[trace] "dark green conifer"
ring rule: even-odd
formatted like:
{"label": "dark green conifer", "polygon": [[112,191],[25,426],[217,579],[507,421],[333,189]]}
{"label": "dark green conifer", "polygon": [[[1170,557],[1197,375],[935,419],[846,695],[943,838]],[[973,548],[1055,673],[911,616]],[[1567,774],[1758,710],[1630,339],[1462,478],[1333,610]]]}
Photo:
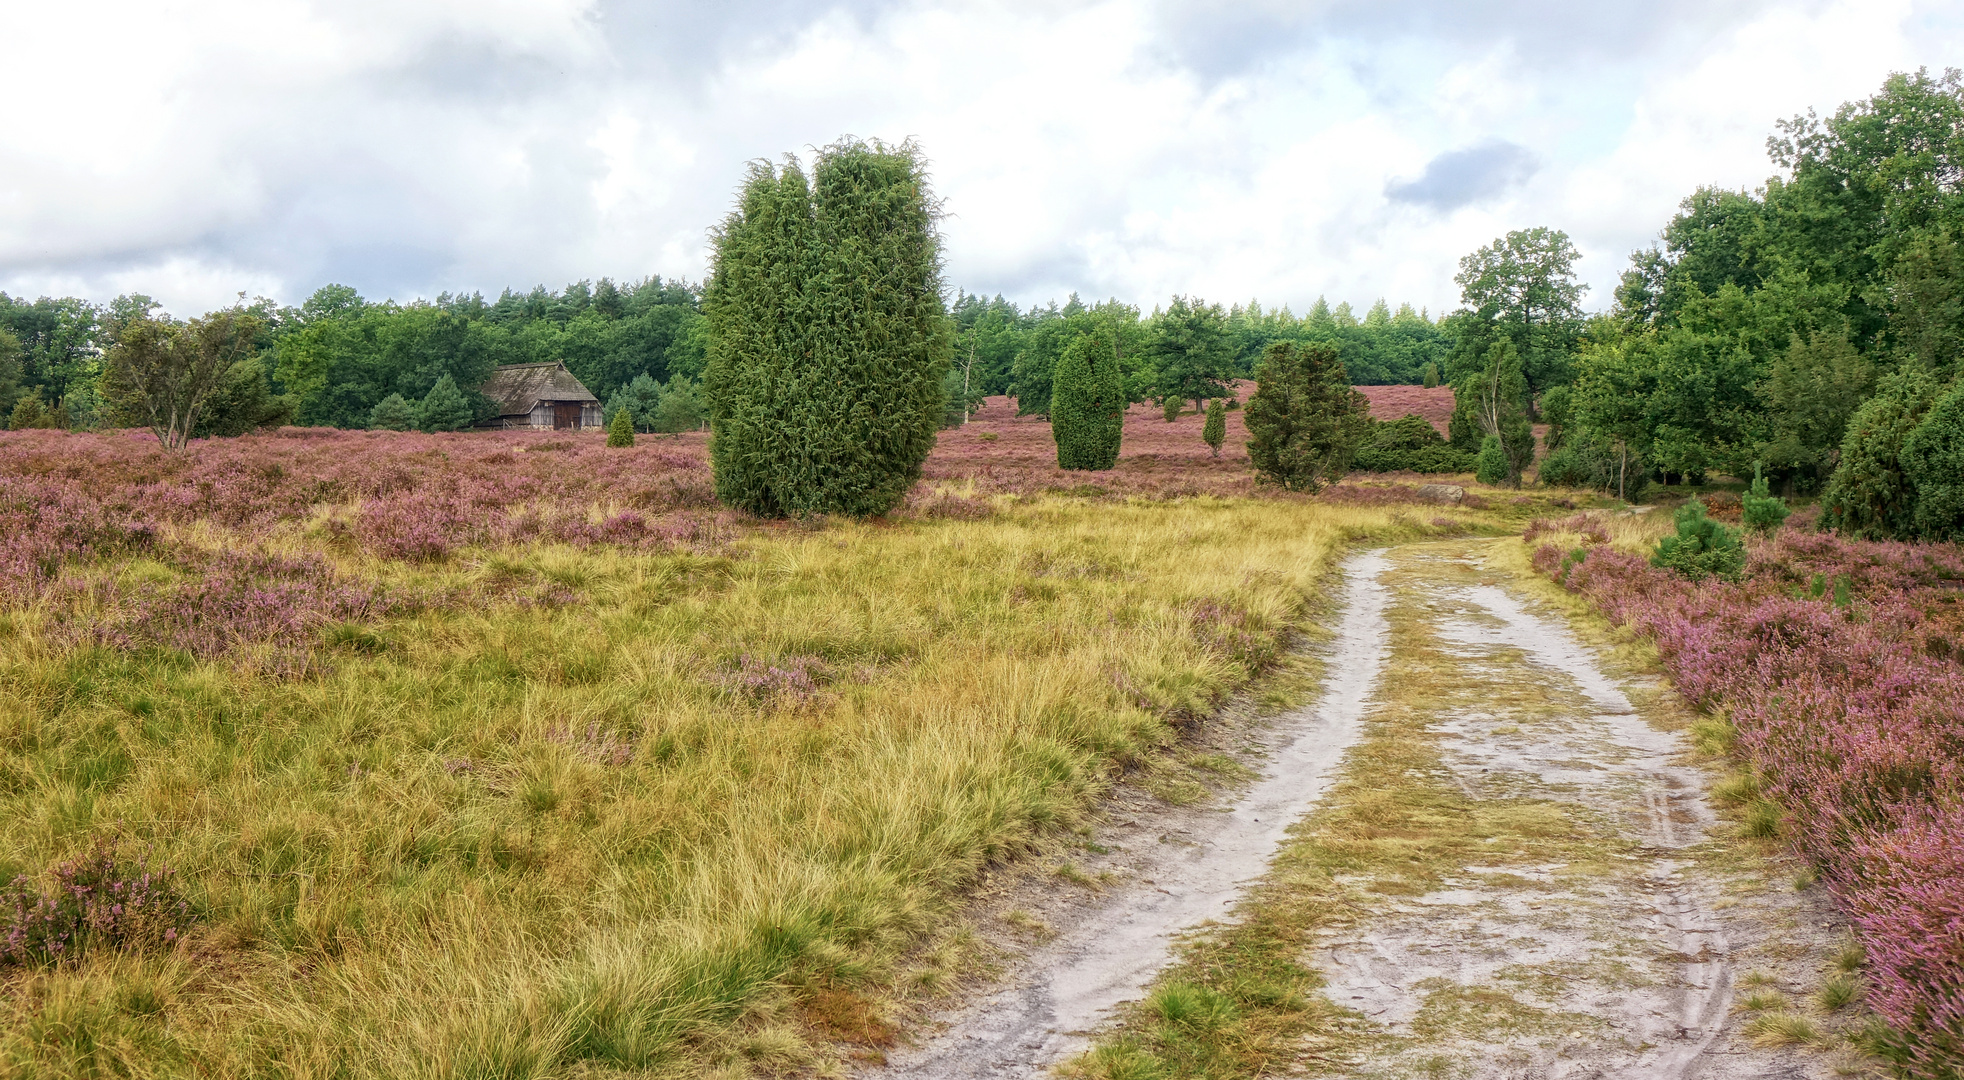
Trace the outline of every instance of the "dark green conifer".
{"label": "dark green conifer", "polygon": [[635,446],[634,424],[630,413],[625,409],[616,412],[608,428],[607,445],[611,448],[623,448]]}
{"label": "dark green conifer", "polygon": [[439,379],[416,409],[416,426],[424,432],[444,432],[460,430],[469,426],[473,418],[473,410],[470,402],[459,389],[453,376],[446,374]]}
{"label": "dark green conifer", "polygon": [[937,210],[917,147],[843,140],[819,151],[810,182],[796,162],[752,165],[741,199],[714,236],[714,261],[702,304],[712,332],[704,384],[711,421],[711,461],[719,499],[763,516],[835,513],[862,516],[884,513],[899,503],[919,475],[944,409],[942,378],[951,354],[952,329],[942,301]]}
{"label": "dark green conifer", "polygon": [[1065,348],[1054,369],[1050,415],[1060,469],[1107,470],[1115,466],[1121,444],[1123,416],[1126,405],[1122,375],[1113,343],[1101,330],[1079,336]]}
{"label": "dark green conifer", "polygon": [[415,426],[415,409],[400,393],[391,393],[371,410],[369,427],[374,430],[408,431]]}
{"label": "dark green conifer", "polygon": [[1226,408],[1223,399],[1217,398],[1210,402],[1207,412],[1202,434],[1203,441],[1209,446],[1213,456],[1218,458],[1221,447],[1225,439],[1226,429]]}
{"label": "dark green conifer", "polygon": [[1916,503],[1913,517],[1916,535],[1928,541],[1964,541],[1964,381],[1958,381],[1936,402],[1903,443],[1901,458],[1903,472],[1916,489]]}
{"label": "dark green conifer", "polygon": [[1257,390],[1243,410],[1249,435],[1248,452],[1260,479],[1296,491],[1316,491],[1324,482],[1337,480],[1348,472],[1355,447],[1369,434],[1368,402],[1350,386],[1347,370],[1334,348],[1319,344],[1303,345],[1284,341],[1268,345],[1257,369]]}
{"label": "dark green conifer", "polygon": [[1783,499],[1772,495],[1760,465],[1756,461],[1754,480],[1742,501],[1742,515],[1744,523],[1751,530],[1762,535],[1771,533],[1791,514]]}
{"label": "dark green conifer", "polygon": [[1934,379],[1916,364],[1881,379],[1876,394],[1861,406],[1849,420],[1840,451],[1840,461],[1822,497],[1821,527],[1862,539],[1895,539],[1914,535],[1917,494],[1913,481],[1905,474],[1901,458],[1904,442],[1920,423],[1938,389]]}

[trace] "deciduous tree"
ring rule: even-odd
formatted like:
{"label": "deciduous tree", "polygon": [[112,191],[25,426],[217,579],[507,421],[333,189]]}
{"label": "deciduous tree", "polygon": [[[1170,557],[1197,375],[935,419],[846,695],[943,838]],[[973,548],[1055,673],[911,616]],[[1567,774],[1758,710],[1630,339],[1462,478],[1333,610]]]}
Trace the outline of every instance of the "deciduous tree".
{"label": "deciduous tree", "polygon": [[167,450],[181,449],[195,432],[209,404],[236,366],[252,358],[261,320],[241,304],[180,325],[145,314],[116,325],[102,376],[102,393],[117,419],[149,428]]}

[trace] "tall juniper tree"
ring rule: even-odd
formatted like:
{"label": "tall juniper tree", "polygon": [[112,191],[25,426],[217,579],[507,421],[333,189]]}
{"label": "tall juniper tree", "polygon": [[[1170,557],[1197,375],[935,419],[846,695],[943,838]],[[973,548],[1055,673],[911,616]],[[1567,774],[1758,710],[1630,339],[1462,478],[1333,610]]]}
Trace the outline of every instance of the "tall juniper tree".
{"label": "tall juniper tree", "polygon": [[1278,342],[1268,346],[1257,369],[1257,390],[1245,408],[1244,421],[1249,433],[1248,452],[1260,478],[1295,491],[1315,491],[1327,480],[1336,481],[1348,472],[1355,448],[1369,431],[1368,402],[1350,386],[1347,369],[1335,350],[1327,345]]}
{"label": "tall juniper tree", "polygon": [[863,516],[882,514],[901,502],[932,446],[943,408],[942,378],[952,351],[952,327],[942,299],[938,213],[918,147],[845,139],[820,150],[809,179],[795,161],[752,164],[738,205],[715,233],[713,267],[702,302],[712,331],[704,384],[711,415],[711,461],[719,499],[765,517],[829,513]]}
{"label": "tall juniper tree", "polygon": [[1102,330],[1078,336],[1063,351],[1054,369],[1050,415],[1060,469],[1107,470],[1115,466],[1120,447],[1124,412],[1127,404],[1115,346]]}

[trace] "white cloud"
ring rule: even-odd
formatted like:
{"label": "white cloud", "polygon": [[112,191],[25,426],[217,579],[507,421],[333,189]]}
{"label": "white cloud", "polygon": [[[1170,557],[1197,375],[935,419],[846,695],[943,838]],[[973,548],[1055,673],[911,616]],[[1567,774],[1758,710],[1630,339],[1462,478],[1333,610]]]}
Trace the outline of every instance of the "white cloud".
{"label": "white cloud", "polygon": [[[1073,290],[1153,305],[1175,292],[1304,306],[1320,293],[1362,305],[1378,296],[1449,309],[1456,258],[1510,228],[1549,224],[1576,236],[1600,305],[1630,249],[1644,244],[1695,184],[1755,185],[1771,171],[1762,147],[1775,119],[1873,93],[1889,71],[1941,64],[1964,40],[1956,17],[1903,0],[1578,5],[1540,1],[1246,4],[1224,19],[1218,6],[1154,0],[1073,3],[743,0],[716,6],[559,0],[376,0],[331,4],[207,0],[196,5],[15,5],[0,93],[18,104],[0,135],[0,287],[16,294],[150,292],[181,312],[225,303],[241,288],[295,302],[330,279],[396,297],[599,277],[702,276],[709,228],[729,209],[745,160],[807,149],[843,134],[922,141],[946,200],[949,282],[1035,302]],[[1422,178],[1428,198],[1392,199],[1387,188]]]}

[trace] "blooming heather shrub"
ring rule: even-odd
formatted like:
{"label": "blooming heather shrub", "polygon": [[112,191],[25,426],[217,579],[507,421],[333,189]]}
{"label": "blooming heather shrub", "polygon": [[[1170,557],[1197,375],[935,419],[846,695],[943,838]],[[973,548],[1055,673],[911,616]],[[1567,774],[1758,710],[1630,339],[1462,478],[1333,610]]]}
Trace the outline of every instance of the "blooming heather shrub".
{"label": "blooming heather shrub", "polygon": [[[1595,545],[1566,571],[1565,586],[1587,596],[1612,619],[1651,637],[1679,692],[1703,707],[1724,707],[1739,730],[1739,746],[1768,780],[1767,790],[1790,814],[1790,842],[1815,865],[1867,948],[1875,1007],[1900,1035],[1890,1050],[1909,1075],[1930,1080],[1957,1076],[1964,1059],[1964,844],[1964,683],[1957,643],[1964,638],[1959,586],[1964,584],[1964,553],[1957,546],[1867,542],[1789,530],[1752,546],[1740,581],[1695,583],[1625,553]],[[1553,545],[1541,545],[1534,563],[1546,572],[1567,558]]]}
{"label": "blooming heather shrub", "polygon": [[59,865],[52,871],[53,886],[44,893],[25,875],[0,891],[0,966],[58,963],[92,949],[132,950],[173,944],[194,919],[189,905],[173,885],[174,874],[167,866],[151,870],[144,860],[129,861],[100,846],[89,853]]}
{"label": "blooming heather shrub", "polygon": [[155,526],[147,511],[120,500],[105,499],[80,482],[45,478],[9,479],[0,491],[0,601],[30,599],[58,575],[64,562],[149,548],[155,540]]}
{"label": "blooming heather shrub", "polygon": [[795,707],[809,704],[833,678],[832,668],[817,656],[782,656],[774,664],[744,653],[734,668],[720,672],[715,681],[755,704],[783,704]]}

